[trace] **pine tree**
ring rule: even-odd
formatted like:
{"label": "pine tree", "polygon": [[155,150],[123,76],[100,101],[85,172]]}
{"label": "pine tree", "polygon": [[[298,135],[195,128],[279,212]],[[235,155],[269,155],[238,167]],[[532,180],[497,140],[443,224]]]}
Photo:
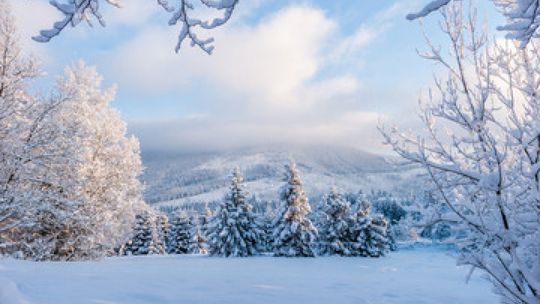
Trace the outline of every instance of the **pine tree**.
{"label": "pine tree", "polygon": [[232,256],[238,257],[251,256],[258,253],[261,240],[262,232],[258,226],[250,204],[247,201],[247,194],[242,185],[243,179],[237,167],[233,173],[229,192],[219,207],[216,213],[207,226],[207,238],[209,253],[216,256],[223,256],[227,257]]}
{"label": "pine tree", "polygon": [[128,255],[141,255],[164,254],[165,250],[159,235],[158,228],[156,224],[155,216],[148,211],[144,211],[136,215],[135,224],[132,238],[121,251],[121,254]]}
{"label": "pine tree", "polygon": [[191,253],[194,247],[195,242],[194,227],[193,223],[190,218],[185,211],[175,214],[171,223],[170,237],[169,248],[168,252],[172,254],[186,254]]}
{"label": "pine tree", "polygon": [[209,222],[213,215],[211,210],[208,207],[208,203],[205,203],[205,208],[203,213],[199,218],[199,225],[201,232],[202,235],[205,239],[206,242],[207,229]]}
{"label": "pine tree", "polygon": [[351,235],[353,236],[348,246],[351,250],[351,254],[354,255],[368,257],[377,257],[384,256],[389,249],[389,241],[387,237],[388,226],[386,219],[381,215],[377,215],[371,218],[371,205],[366,199],[362,199],[355,217],[353,219],[353,223],[351,226]]}
{"label": "pine tree", "polygon": [[317,231],[307,216],[311,209],[307,197],[304,192],[301,180],[295,164],[292,163],[286,167],[286,183],[281,190],[281,195],[280,195],[282,206],[277,214],[273,224],[274,228],[273,235],[274,240],[273,245],[275,256],[302,257],[314,257],[315,253],[312,247],[317,237]]}
{"label": "pine tree", "polygon": [[324,197],[324,201],[321,210],[324,217],[323,221],[320,226],[321,249],[321,254],[349,256],[351,253],[348,247],[348,243],[351,237],[349,227],[350,205],[335,188],[332,188],[330,193]]}
{"label": "pine tree", "polygon": [[195,227],[195,232],[193,236],[192,243],[190,247],[190,253],[199,254],[206,254],[208,253],[208,249],[205,237],[203,235],[199,227]]}
{"label": "pine tree", "polygon": [[385,218],[381,215],[377,215],[371,219],[366,239],[363,240],[365,244],[364,248],[366,250],[365,255],[371,257],[380,257],[385,255],[389,250],[388,246],[387,229],[387,222]]}
{"label": "pine tree", "polygon": [[167,251],[169,240],[169,233],[170,227],[168,215],[165,213],[159,213],[156,217],[156,226],[158,234],[159,239],[159,243],[158,246],[164,248],[167,253]]}
{"label": "pine tree", "polygon": [[361,199],[357,206],[358,209],[354,217],[350,219],[351,223],[349,225],[350,229],[349,231],[351,236],[347,245],[349,249],[351,255],[356,256],[367,256],[367,250],[365,241],[369,232],[370,225],[371,221],[370,214],[370,205],[368,201],[364,199]]}

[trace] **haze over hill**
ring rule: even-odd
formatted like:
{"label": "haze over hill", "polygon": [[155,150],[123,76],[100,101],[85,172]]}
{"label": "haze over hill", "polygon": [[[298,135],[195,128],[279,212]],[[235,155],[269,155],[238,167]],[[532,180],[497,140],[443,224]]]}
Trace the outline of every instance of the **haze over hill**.
{"label": "haze over hill", "polygon": [[178,205],[188,202],[198,202],[202,203],[219,199],[223,196],[228,186],[230,174],[234,167],[239,166],[243,172],[248,191],[260,199],[271,200],[277,199],[278,190],[282,183],[285,164],[294,159],[300,169],[308,196],[314,198],[329,190],[333,185],[346,192],[368,191],[372,189],[395,190],[399,188],[415,174],[414,170],[394,165],[385,157],[351,148],[320,145],[306,145],[304,146],[276,146],[240,149],[226,152],[180,153],[157,151],[143,153],[143,159],[146,169],[143,180],[146,184],[146,201],[152,204],[167,205]]}

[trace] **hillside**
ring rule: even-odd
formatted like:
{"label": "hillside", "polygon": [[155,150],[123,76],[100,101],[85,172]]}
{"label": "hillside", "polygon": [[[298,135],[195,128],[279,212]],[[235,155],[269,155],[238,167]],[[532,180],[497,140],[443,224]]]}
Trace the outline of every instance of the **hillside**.
{"label": "hillside", "polygon": [[148,203],[163,205],[177,205],[187,202],[202,202],[211,201],[221,198],[227,189],[231,170],[236,166],[240,167],[245,177],[247,189],[261,199],[270,200],[276,199],[284,172],[283,168],[292,158],[296,161],[304,180],[306,191],[311,198],[316,198],[333,186],[347,192],[368,191],[372,189],[394,190],[406,183],[410,176],[415,174],[413,170],[393,165],[385,157],[350,148],[327,146],[313,146],[254,148],[225,152],[197,153],[143,152],[143,160],[147,169],[143,177],[146,187],[145,197]]}

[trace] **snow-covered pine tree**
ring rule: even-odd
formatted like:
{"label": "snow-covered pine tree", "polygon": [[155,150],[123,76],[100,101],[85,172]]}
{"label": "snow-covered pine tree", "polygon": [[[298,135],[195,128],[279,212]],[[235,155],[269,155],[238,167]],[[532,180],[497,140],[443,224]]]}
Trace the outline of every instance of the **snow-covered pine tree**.
{"label": "snow-covered pine tree", "polygon": [[168,250],[169,238],[170,225],[169,220],[167,213],[161,212],[156,215],[156,225],[160,242],[159,246],[163,247],[167,253]]}
{"label": "snow-covered pine tree", "polygon": [[358,200],[356,214],[349,219],[349,228],[350,238],[347,244],[350,254],[354,256],[367,256],[368,249],[366,240],[369,238],[369,231],[371,222],[370,213],[371,207],[369,202],[365,198],[361,196]]}
{"label": "snow-covered pine tree", "polygon": [[325,195],[321,207],[321,212],[324,216],[319,226],[320,248],[320,253],[324,255],[336,255],[349,256],[351,253],[348,247],[348,243],[351,239],[351,235],[349,227],[350,219],[350,205],[335,188],[332,188],[329,194]]}
{"label": "snow-covered pine tree", "polygon": [[[261,251],[268,252],[273,252],[273,222],[275,218],[275,210],[270,207],[268,207],[263,214],[260,215],[260,220],[263,233],[262,240],[262,246]],[[266,203],[270,205],[270,201]]]}
{"label": "snow-covered pine tree", "polygon": [[133,231],[133,236],[121,253],[125,255],[142,255],[165,254],[165,249],[160,238],[158,228],[156,225],[155,215],[148,211],[144,211],[136,215],[135,224]]}
{"label": "snow-covered pine tree", "polygon": [[282,205],[274,220],[273,241],[274,254],[277,256],[298,257],[314,257],[315,253],[313,247],[317,237],[317,230],[307,217],[311,209],[308,199],[304,192],[302,183],[298,172],[295,163],[291,162],[286,168],[286,184],[282,187],[280,195]]}
{"label": "snow-covered pine tree", "polygon": [[208,203],[205,203],[205,207],[203,212],[201,216],[200,214],[199,221],[199,226],[202,234],[205,239],[207,234],[206,231],[208,224],[213,215],[212,212],[208,206]]}
{"label": "snow-covered pine tree", "polygon": [[371,257],[379,257],[383,256],[388,252],[389,248],[389,241],[387,237],[387,230],[388,228],[386,219],[381,215],[375,215],[371,220],[365,234],[364,235],[364,239],[360,239],[359,241],[363,242],[364,255]]}
{"label": "snow-covered pine tree", "polygon": [[189,250],[190,253],[199,254],[206,254],[208,253],[208,249],[205,237],[203,235],[199,227],[195,227],[195,231],[193,236],[192,243]]}
{"label": "snow-covered pine tree", "polygon": [[191,253],[195,246],[196,246],[195,241],[194,227],[193,223],[188,215],[185,211],[175,213],[171,222],[169,248],[168,252],[172,254],[186,254]]}
{"label": "snow-covered pine tree", "polygon": [[251,206],[247,200],[247,194],[242,185],[243,179],[238,168],[233,171],[229,192],[219,207],[216,213],[207,226],[207,239],[209,252],[211,255],[229,257],[242,257],[254,255],[258,253],[262,235],[262,231],[258,225]]}

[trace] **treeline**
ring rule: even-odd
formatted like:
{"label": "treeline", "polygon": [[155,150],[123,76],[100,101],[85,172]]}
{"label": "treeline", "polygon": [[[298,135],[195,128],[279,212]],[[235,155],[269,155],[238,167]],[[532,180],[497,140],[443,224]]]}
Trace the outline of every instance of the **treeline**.
{"label": "treeline", "polygon": [[384,256],[388,251],[396,249],[395,238],[390,230],[389,220],[382,214],[372,214],[371,205],[365,195],[358,203],[352,204],[334,188],[323,198],[321,203],[313,212],[304,190],[298,171],[294,163],[287,166],[285,183],[280,191],[279,207],[275,209],[264,209],[264,212],[255,212],[248,194],[243,185],[243,179],[238,168],[233,172],[229,191],[212,213],[207,205],[203,212],[191,212],[190,216],[186,211],[178,210],[168,213],[148,210],[138,215],[131,239],[116,251],[121,255],[207,253],[212,256],[241,257],[270,253],[276,256],[301,257],[312,257],[318,255],[330,255],[376,257]]}

